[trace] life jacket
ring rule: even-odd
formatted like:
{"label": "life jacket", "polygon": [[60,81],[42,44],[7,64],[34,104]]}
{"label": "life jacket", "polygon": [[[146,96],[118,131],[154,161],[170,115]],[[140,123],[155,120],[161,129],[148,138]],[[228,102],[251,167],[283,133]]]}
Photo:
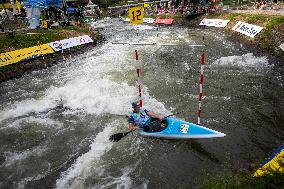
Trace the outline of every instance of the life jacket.
{"label": "life jacket", "polygon": [[132,113],[130,116],[129,121],[127,122],[132,123],[133,123],[137,126],[141,128],[145,126],[150,123],[151,119],[151,117],[147,115],[147,110],[143,108],[140,108],[140,112],[139,113],[133,112]]}

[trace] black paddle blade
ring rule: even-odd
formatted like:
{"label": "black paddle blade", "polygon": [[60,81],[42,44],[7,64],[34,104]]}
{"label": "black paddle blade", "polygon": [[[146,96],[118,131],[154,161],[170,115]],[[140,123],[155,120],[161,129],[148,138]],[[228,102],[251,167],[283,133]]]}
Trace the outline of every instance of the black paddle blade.
{"label": "black paddle blade", "polygon": [[130,132],[120,133],[114,134],[110,136],[109,140],[114,142],[118,142],[120,140],[129,133],[132,131],[128,131]]}

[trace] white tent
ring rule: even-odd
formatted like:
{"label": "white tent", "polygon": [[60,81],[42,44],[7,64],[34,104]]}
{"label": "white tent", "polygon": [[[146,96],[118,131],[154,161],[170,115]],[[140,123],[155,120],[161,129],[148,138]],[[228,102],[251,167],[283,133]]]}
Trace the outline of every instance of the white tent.
{"label": "white tent", "polygon": [[99,6],[91,2],[93,1],[89,0],[89,3],[85,6],[85,10],[84,13],[88,15],[90,15],[95,14],[98,10],[99,12]]}

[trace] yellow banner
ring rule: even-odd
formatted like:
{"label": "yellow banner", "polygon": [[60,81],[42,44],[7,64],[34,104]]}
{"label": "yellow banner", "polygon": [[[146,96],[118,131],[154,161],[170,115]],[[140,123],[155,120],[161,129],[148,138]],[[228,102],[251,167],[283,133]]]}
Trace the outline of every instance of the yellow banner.
{"label": "yellow banner", "polygon": [[22,49],[9,52],[3,53],[0,54],[0,67],[15,63],[19,62],[25,59],[31,58],[37,56],[52,53],[55,51],[47,44],[42,44],[44,45],[40,45]]}
{"label": "yellow banner", "polygon": [[144,8],[146,8],[150,6],[150,4],[146,3],[144,3]]}
{"label": "yellow banner", "polygon": [[283,165],[284,163],[284,148],[279,154],[267,163],[261,168],[257,170],[254,174],[255,177],[262,176],[265,174],[269,173],[271,171],[276,171],[282,173],[284,173],[284,168],[280,165]]}
{"label": "yellow banner", "polygon": [[129,9],[129,13],[130,23],[133,24],[143,24],[144,10],[143,6],[138,6],[136,7],[130,7]]}

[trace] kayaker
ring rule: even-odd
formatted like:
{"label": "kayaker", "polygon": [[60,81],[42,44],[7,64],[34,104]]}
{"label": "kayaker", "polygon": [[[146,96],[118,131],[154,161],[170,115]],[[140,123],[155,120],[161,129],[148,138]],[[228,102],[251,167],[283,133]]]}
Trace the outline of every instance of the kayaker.
{"label": "kayaker", "polygon": [[161,127],[162,117],[159,115],[151,111],[149,111],[143,108],[140,108],[139,103],[140,102],[132,102],[132,105],[133,111],[130,116],[128,120],[128,128],[131,130],[142,129],[145,131],[153,132]]}

